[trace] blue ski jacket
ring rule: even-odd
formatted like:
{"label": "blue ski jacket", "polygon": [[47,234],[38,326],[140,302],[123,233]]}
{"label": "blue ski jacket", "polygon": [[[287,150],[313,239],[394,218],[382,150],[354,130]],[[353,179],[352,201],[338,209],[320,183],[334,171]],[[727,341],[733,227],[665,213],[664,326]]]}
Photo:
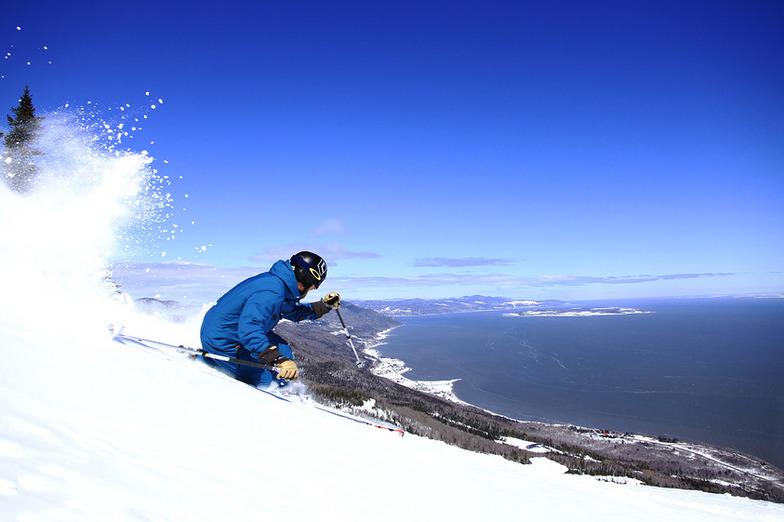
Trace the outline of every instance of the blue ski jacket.
{"label": "blue ski jacket", "polygon": [[278,345],[280,338],[271,332],[280,319],[284,318],[298,322],[304,319],[314,319],[318,317],[310,304],[299,304],[301,298],[292,266],[287,261],[281,260],[275,263],[268,272],[254,276],[240,283],[223,295],[207,313],[202,323],[201,336],[203,350],[233,357],[237,356],[239,344],[255,360],[258,355],[272,345]]}

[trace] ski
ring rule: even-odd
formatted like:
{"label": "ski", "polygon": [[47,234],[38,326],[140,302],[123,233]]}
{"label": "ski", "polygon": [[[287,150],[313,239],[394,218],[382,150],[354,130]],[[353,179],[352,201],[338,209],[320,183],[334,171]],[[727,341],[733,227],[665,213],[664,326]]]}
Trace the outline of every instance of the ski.
{"label": "ski", "polygon": [[[166,348],[189,354],[253,367],[257,367],[277,372],[277,368],[262,364],[210,353],[204,350],[180,345],[176,345],[150,339],[124,334],[121,327],[117,332],[112,324],[108,326],[113,339],[121,344],[139,346],[150,349]],[[356,417],[327,407],[316,403],[300,401],[301,404],[306,404],[320,411],[372,427],[396,433],[402,437],[405,433],[403,429],[396,426],[391,426]],[[260,388],[255,389],[283,401],[293,403],[293,401],[278,393]]]}
{"label": "ski", "polygon": [[396,433],[402,437],[405,433],[403,429],[395,426],[389,426],[373,422],[336,411],[320,405],[314,404],[313,407],[321,411],[346,419],[359,423]]}
{"label": "ski", "polygon": [[283,395],[279,392],[267,390],[260,388],[255,389],[283,401],[295,404],[304,404],[320,411],[359,423],[396,433],[402,437],[406,433],[403,429],[393,425],[387,425],[351,415],[314,402],[312,400],[306,401],[294,401]]}
{"label": "ski", "polygon": [[224,361],[229,363],[270,370],[277,373],[278,368],[264,364],[239,359],[208,352],[204,350],[180,345],[175,345],[154,340],[122,334],[122,328],[115,333],[113,325],[109,325],[109,329],[112,334],[114,340],[123,344],[128,344],[130,343],[150,348],[162,347],[207,358]]}

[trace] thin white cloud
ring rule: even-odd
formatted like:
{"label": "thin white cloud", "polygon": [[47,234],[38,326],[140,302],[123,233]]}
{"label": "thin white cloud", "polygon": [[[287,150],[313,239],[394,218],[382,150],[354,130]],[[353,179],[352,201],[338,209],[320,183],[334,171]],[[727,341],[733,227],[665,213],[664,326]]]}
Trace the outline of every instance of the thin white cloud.
{"label": "thin white cloud", "polygon": [[293,243],[283,246],[267,248],[261,252],[251,257],[249,261],[258,262],[266,262],[290,258],[294,253],[305,250],[313,252],[324,258],[328,264],[337,260],[346,259],[371,258],[376,258],[381,257],[377,254],[372,252],[360,252],[349,250],[341,246],[340,242],[335,241],[323,243]]}
{"label": "thin white cloud", "polygon": [[692,279],[711,277],[721,277],[738,275],[735,273],[685,273],[683,274],[643,275],[621,276],[604,276],[600,277],[592,276],[568,276],[564,275],[552,276],[544,276],[525,281],[527,286],[577,286],[591,284],[608,284],[613,285],[646,283],[660,281]]}
{"label": "thin white cloud", "polygon": [[548,275],[528,278],[499,273],[471,274],[438,273],[411,277],[347,277],[339,280],[364,287],[432,287],[450,285],[461,285],[505,287],[542,287],[596,285],[606,284],[608,285],[635,284],[670,280],[733,276],[737,273],[698,273],[624,276],[605,276],[601,277],[589,276]]}
{"label": "thin white cloud", "polygon": [[314,232],[314,236],[319,237],[327,235],[341,235],[345,234],[345,230],[341,221],[336,219],[328,219],[321,222],[317,227]]}
{"label": "thin white cloud", "polygon": [[[548,275],[528,278],[499,273],[471,274],[459,274],[445,272],[411,277],[361,276],[330,276],[330,285],[336,288],[355,289],[416,289],[440,287],[487,287],[489,292],[527,288],[572,287],[591,285],[614,285],[647,283],[660,281],[681,280],[734,276],[738,273],[695,273],[619,276],[586,276]],[[207,303],[215,300],[237,283],[251,276],[267,270],[268,266],[235,268],[231,269],[195,263],[166,262],[162,263],[138,263],[120,264],[113,267],[112,279],[134,298],[155,297],[191,303]],[[328,253],[334,253],[329,249],[322,249]],[[338,255],[353,255],[344,252]]]}
{"label": "thin white cloud", "polygon": [[208,303],[217,300],[220,296],[239,282],[253,275],[267,270],[267,268],[247,267],[228,269],[199,263],[163,262],[161,263],[126,263],[114,265],[111,269],[111,279],[120,285],[120,289],[135,299],[146,297],[175,300],[195,304]]}
{"label": "thin white cloud", "polygon": [[481,266],[495,266],[512,264],[515,260],[496,258],[473,257],[463,258],[453,258],[434,257],[430,258],[420,258],[414,260],[413,266],[418,267],[458,267]]}

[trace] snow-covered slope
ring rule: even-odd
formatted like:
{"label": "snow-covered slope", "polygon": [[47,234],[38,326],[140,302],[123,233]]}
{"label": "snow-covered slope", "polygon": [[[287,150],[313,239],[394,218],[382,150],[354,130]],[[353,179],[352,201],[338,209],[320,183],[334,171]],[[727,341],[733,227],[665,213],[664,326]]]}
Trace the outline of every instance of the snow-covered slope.
{"label": "snow-covered slope", "polygon": [[0,275],[3,291],[0,301],[0,519],[21,521],[224,520],[282,519],[321,520],[542,520],[626,518],[641,520],[783,520],[784,506],[728,496],[599,481],[592,477],[565,475],[563,467],[541,458],[525,466],[494,456],[473,453],[409,434],[405,437],[335,417],[302,404],[287,403],[228,378],[187,357],[126,346],[111,340],[107,324],[122,324],[132,333],[169,342],[195,345],[198,341],[199,314],[182,323],[145,315],[103,281],[100,268],[117,245],[118,223],[136,216],[126,208],[130,178],[144,194],[146,161],[138,157],[105,157],[91,153],[78,156],[94,170],[87,183],[74,183],[69,170],[54,192],[45,190],[23,198],[0,187]]}
{"label": "snow-covered slope", "polygon": [[[782,520],[784,506],[733,497],[597,481],[594,477],[563,475],[564,468],[545,459],[534,459],[534,465],[521,465],[493,456],[477,454],[411,435],[403,437],[323,413],[304,404],[287,403],[253,389],[180,356],[165,356],[112,342],[107,335],[67,336],[1,323],[2,361],[0,372],[0,515],[6,520],[248,520],[258,517],[295,517],[307,520],[465,520],[478,518],[559,520],[575,517],[593,519],[634,516],[638,520]],[[191,325],[148,324],[145,330],[153,335],[186,336]]]}

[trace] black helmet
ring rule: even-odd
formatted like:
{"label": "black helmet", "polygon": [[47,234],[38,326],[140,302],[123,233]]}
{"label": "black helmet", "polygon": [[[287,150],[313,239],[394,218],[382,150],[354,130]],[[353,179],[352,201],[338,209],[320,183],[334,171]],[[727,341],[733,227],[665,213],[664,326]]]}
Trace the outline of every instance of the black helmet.
{"label": "black helmet", "polygon": [[307,289],[314,285],[317,289],[326,277],[327,273],[327,266],[325,261],[320,256],[308,251],[302,251],[292,256],[290,262],[294,270],[296,280],[301,283]]}

